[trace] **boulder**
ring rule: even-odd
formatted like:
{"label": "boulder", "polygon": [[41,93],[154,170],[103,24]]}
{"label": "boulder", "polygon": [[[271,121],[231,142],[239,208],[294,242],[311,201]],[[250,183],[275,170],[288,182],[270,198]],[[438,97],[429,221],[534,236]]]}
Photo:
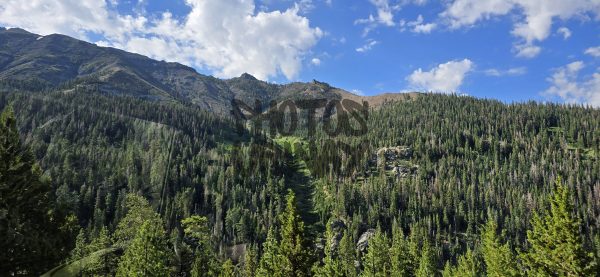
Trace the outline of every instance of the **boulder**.
{"label": "boulder", "polygon": [[361,235],[357,243],[357,250],[360,252],[364,252],[367,250],[368,246],[368,242],[375,234],[376,230],[374,229],[369,229],[362,234]]}

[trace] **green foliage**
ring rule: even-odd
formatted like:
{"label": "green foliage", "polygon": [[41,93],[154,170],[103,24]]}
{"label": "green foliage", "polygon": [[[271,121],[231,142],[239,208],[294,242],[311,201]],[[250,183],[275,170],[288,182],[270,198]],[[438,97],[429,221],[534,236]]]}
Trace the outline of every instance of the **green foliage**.
{"label": "green foliage", "polygon": [[477,277],[483,275],[482,271],[482,267],[476,255],[471,249],[467,249],[467,252],[459,257],[457,266],[455,267],[450,265],[449,262],[446,265],[442,274],[445,277]]}
{"label": "green foliage", "polygon": [[223,264],[221,268],[221,273],[220,271],[219,277],[234,277],[235,275],[235,268],[231,260],[229,259],[227,259]]}
{"label": "green foliage", "polygon": [[348,277],[353,277],[358,275],[357,270],[355,263],[357,261],[356,250],[354,242],[350,234],[345,230],[341,239],[339,247],[339,258],[344,275]]}
{"label": "green foliage", "polygon": [[141,226],[122,257],[119,263],[117,271],[117,276],[167,276],[169,272],[167,264],[168,257],[167,252],[167,248],[164,231],[161,224],[156,224],[148,219]]}
{"label": "green foliage", "polygon": [[393,230],[392,244],[390,249],[391,267],[391,276],[396,277],[411,276],[414,271],[411,259],[410,251],[409,247],[408,242],[404,236],[403,231],[395,223]]}
{"label": "green foliage", "polygon": [[304,237],[304,224],[299,215],[296,209],[296,200],[295,195],[290,189],[286,197],[286,204],[284,212],[280,218],[281,229],[280,230],[280,239],[279,249],[284,258],[284,271],[289,273],[289,276],[306,276],[310,275],[311,263],[311,257],[306,246],[306,241]]}
{"label": "green foliage", "polygon": [[207,218],[198,215],[194,215],[184,219],[180,222],[183,228],[185,241],[187,241],[194,250],[195,259],[192,266],[191,275],[194,276],[218,276],[219,272],[220,266],[211,246],[208,222]]}
{"label": "green foliage", "polygon": [[247,247],[246,252],[244,258],[244,276],[255,276],[257,269],[258,266],[257,261],[257,255],[256,250],[252,247]]}
{"label": "green foliage", "polygon": [[72,228],[66,216],[57,209],[52,201],[50,183],[48,179],[42,176],[42,172],[35,160],[29,147],[21,143],[12,107],[8,107],[0,115],[0,238],[0,272],[13,276],[39,274],[53,265],[66,254],[67,244]]}
{"label": "green foliage", "polygon": [[128,194],[126,197],[126,214],[122,220],[119,223],[114,233],[114,237],[116,244],[120,244],[127,245],[138,233],[140,226],[147,222],[152,225],[162,225],[162,221],[158,215],[154,211],[146,199],[141,196],[133,194]]}
{"label": "green foliage", "polygon": [[266,240],[263,245],[263,252],[260,260],[258,269],[256,272],[256,276],[263,277],[276,276],[274,277],[284,276],[288,276],[293,273],[289,269],[289,268],[285,263],[287,262],[285,258],[282,254],[274,233],[273,229],[270,229],[267,236]]}
{"label": "green foliage", "polygon": [[345,276],[342,259],[340,259],[338,253],[337,249],[334,249],[332,244],[334,243],[335,235],[333,231],[330,223],[327,224],[325,246],[325,256],[322,262],[322,266],[317,263],[314,270],[314,276],[320,276],[325,277],[329,276],[336,277],[338,276],[341,277]]}
{"label": "green foliage", "polygon": [[527,232],[527,239],[529,246],[528,250],[522,256],[529,275],[542,276],[592,276],[597,273],[597,266],[593,260],[593,254],[585,250],[582,240],[580,230],[580,222],[578,218],[572,215],[573,211],[572,201],[569,188],[558,179],[554,188],[552,197],[550,203],[550,212],[541,217],[536,213],[532,221],[533,229]]}
{"label": "green foliage", "polygon": [[419,261],[419,265],[417,270],[415,276],[420,277],[432,276],[436,275],[437,269],[435,259],[435,255],[428,241],[424,241],[421,251],[421,255]]}
{"label": "green foliage", "polygon": [[362,261],[364,269],[363,268],[362,276],[389,276],[392,268],[391,264],[389,248],[389,240],[386,235],[382,231],[378,227],[374,235],[368,242],[368,246],[367,253],[363,256]]}
{"label": "green foliage", "polygon": [[497,235],[497,225],[494,219],[490,218],[483,229],[481,237],[482,245],[482,251],[483,259],[485,263],[486,275],[490,277],[500,277],[521,276],[520,272],[517,266],[516,259],[508,244],[501,244],[500,239]]}

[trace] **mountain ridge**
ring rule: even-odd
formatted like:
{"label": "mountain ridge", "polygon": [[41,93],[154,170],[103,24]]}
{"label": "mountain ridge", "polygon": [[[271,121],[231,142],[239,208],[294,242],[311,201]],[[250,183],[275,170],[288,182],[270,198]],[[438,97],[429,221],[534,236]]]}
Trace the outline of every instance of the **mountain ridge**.
{"label": "mountain ridge", "polygon": [[11,80],[37,82],[46,86],[55,87],[66,84],[82,86],[96,86],[102,93],[121,94],[160,100],[176,100],[192,103],[204,109],[222,114],[229,112],[231,100],[236,99],[249,103],[259,100],[264,105],[274,100],[279,102],[289,99],[312,99],[316,98],[337,99],[349,99],[360,102],[367,101],[372,106],[378,106],[388,101],[395,101],[412,97],[416,94],[384,94],[376,96],[360,96],[315,80],[307,83],[295,82],[284,84],[274,84],[259,80],[247,73],[230,79],[223,79],[201,74],[191,67],[175,62],[158,61],[145,56],[110,47],[104,47],[59,34],[42,36],[17,28],[1,28],[0,33],[0,81]]}

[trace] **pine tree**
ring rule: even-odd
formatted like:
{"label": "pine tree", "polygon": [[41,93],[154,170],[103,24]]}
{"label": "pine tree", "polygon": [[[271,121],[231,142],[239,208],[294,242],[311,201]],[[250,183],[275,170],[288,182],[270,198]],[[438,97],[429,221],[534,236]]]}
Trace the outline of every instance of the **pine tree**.
{"label": "pine tree", "polygon": [[169,269],[166,263],[168,258],[167,252],[167,248],[164,231],[161,224],[157,225],[150,221],[145,221],[126,250],[119,263],[117,271],[117,276],[167,276],[169,273]]}
{"label": "pine tree", "polygon": [[382,232],[380,228],[378,227],[374,235],[368,242],[368,249],[366,255],[362,258],[364,269],[361,276],[390,276],[391,266],[389,247],[389,240],[386,235]]}
{"label": "pine tree", "polygon": [[391,267],[392,267],[391,276],[398,277],[407,276],[411,276],[412,272],[408,242],[404,236],[402,229],[395,224],[393,230],[392,245],[390,249]]}
{"label": "pine tree", "polygon": [[486,268],[486,275],[492,277],[519,276],[519,272],[515,261],[515,257],[512,252],[508,244],[502,245],[496,233],[497,231],[497,226],[494,219],[490,218],[486,224],[482,233],[482,253]]}
{"label": "pine tree", "polygon": [[232,259],[227,259],[223,264],[221,268],[221,272],[219,273],[219,277],[234,277],[235,275],[235,268],[231,260]]}
{"label": "pine tree", "polygon": [[573,208],[571,201],[569,189],[561,183],[560,179],[558,179],[551,198],[551,202],[550,213],[542,217],[535,213],[532,224],[534,229],[527,232],[527,239],[529,246],[527,252],[522,255],[525,265],[529,271],[528,275],[561,276],[592,276],[596,274],[596,265],[593,261],[593,254],[584,249],[581,235],[579,231],[580,223],[578,219],[572,215]]}
{"label": "pine tree", "polygon": [[182,220],[182,226],[184,229],[184,240],[194,249],[193,251],[195,258],[192,267],[191,275],[195,277],[198,276],[217,276],[220,266],[210,244],[210,236],[209,232],[208,219],[205,217],[194,215]]}
{"label": "pine tree", "polygon": [[291,272],[283,264],[287,262],[283,255],[280,253],[280,249],[276,239],[275,234],[272,228],[270,228],[265,242],[263,245],[263,253],[260,260],[258,269],[256,272],[256,276],[262,277],[279,276],[290,276]]}
{"label": "pine tree", "polygon": [[257,257],[256,250],[252,247],[248,247],[245,253],[244,260],[244,272],[245,276],[255,276],[255,275],[257,268]]}
{"label": "pine tree", "polygon": [[159,216],[152,208],[148,202],[144,197],[134,194],[128,194],[126,197],[126,207],[127,213],[123,219],[119,223],[113,235],[113,236],[117,245],[127,245],[136,235],[139,229],[146,221],[150,221],[151,225],[162,225],[162,221]]}
{"label": "pine tree", "polygon": [[436,268],[435,257],[432,249],[429,242],[425,240],[421,249],[421,255],[419,261],[419,266],[417,270],[415,275],[418,277],[422,277],[433,276],[436,274]]}
{"label": "pine tree", "polygon": [[29,147],[21,143],[15,117],[12,109],[9,105],[0,115],[0,238],[0,271],[8,275],[36,275],[55,265],[59,258],[64,258],[66,247],[72,228],[66,225],[72,223],[55,208],[55,204],[50,197],[50,187],[48,178],[42,177],[42,172],[37,164]]}
{"label": "pine tree", "polygon": [[281,241],[279,246],[281,255],[285,257],[284,270],[290,273],[290,276],[306,276],[310,275],[311,264],[310,255],[305,247],[304,230],[304,224],[299,215],[296,209],[296,201],[295,194],[289,189],[286,199],[286,206],[284,211],[280,218],[281,227],[280,232]]}
{"label": "pine tree", "polygon": [[446,263],[444,270],[442,274],[445,277],[475,277],[482,276],[481,266],[475,254],[471,249],[467,249],[467,252],[459,257],[457,266],[451,266],[449,262]]}
{"label": "pine tree", "polygon": [[357,258],[356,255],[356,247],[351,236],[348,231],[349,230],[344,230],[342,238],[340,242],[338,260],[339,258],[344,275],[348,277],[354,277],[358,275],[356,265]]}
{"label": "pine tree", "polygon": [[337,256],[338,251],[334,251],[332,246],[334,237],[335,236],[331,227],[331,223],[328,223],[326,231],[325,252],[325,256],[323,259],[323,266],[316,266],[315,272],[315,276],[320,276],[327,277],[331,276],[333,277],[338,276],[342,277],[346,275],[344,275],[344,271],[342,266],[342,262]]}

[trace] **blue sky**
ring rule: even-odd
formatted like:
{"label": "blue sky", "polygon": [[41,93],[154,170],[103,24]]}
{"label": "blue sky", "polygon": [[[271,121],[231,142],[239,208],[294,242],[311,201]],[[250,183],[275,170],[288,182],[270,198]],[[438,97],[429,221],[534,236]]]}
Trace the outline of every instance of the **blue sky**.
{"label": "blue sky", "polygon": [[466,93],[473,96],[498,99],[507,102],[532,100],[578,103],[600,106],[600,1],[596,0],[396,0],[178,0],[164,1],[112,0],[104,2],[96,0],[33,1],[27,7],[16,0],[7,0],[0,3],[0,26],[21,27],[39,34],[62,33],[102,45],[115,47],[169,61],[177,61],[194,67],[201,73],[227,78],[248,72],[264,80],[279,83],[317,79],[359,94],[370,95],[386,92],[425,91]]}

